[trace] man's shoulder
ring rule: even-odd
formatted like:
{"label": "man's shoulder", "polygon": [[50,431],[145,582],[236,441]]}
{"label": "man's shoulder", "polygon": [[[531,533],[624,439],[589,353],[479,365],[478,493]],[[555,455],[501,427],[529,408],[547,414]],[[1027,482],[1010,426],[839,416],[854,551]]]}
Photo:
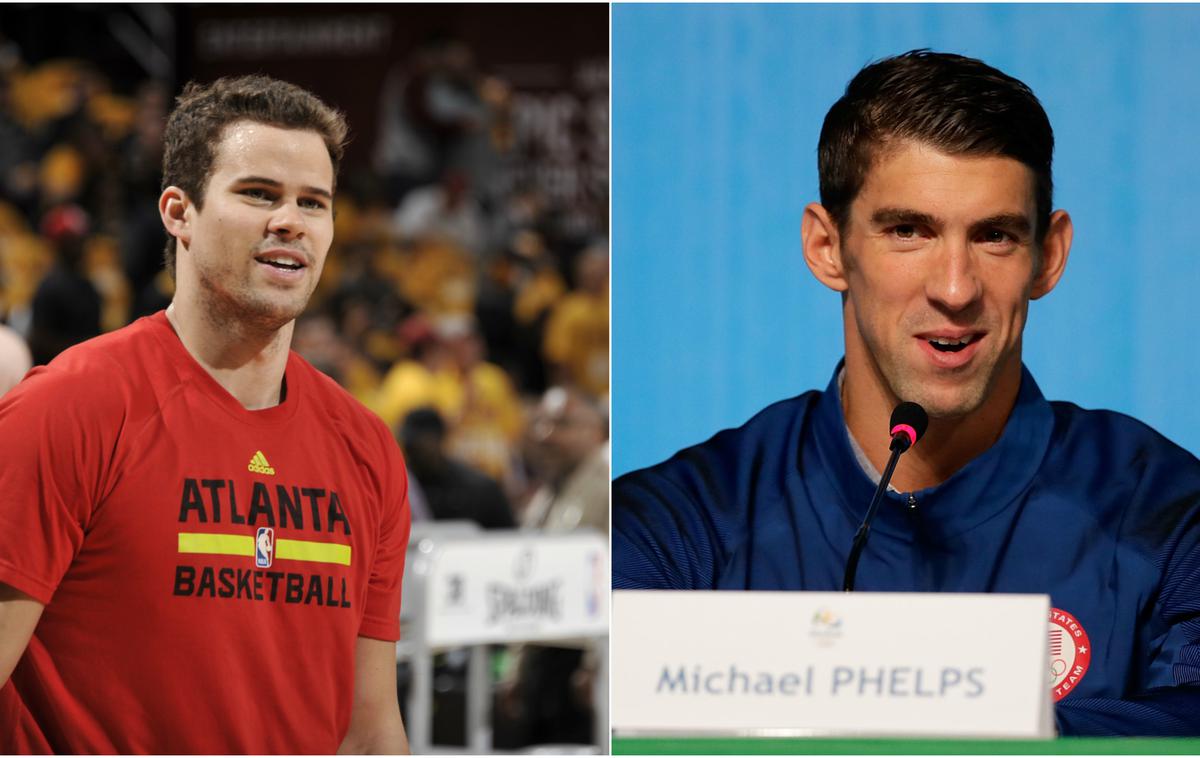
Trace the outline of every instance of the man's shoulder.
{"label": "man's shoulder", "polygon": [[1094,460],[1103,458],[1103,463],[1111,465],[1137,465],[1146,460],[1180,467],[1190,475],[1200,477],[1200,459],[1141,420],[1117,411],[1098,409],[1086,409],[1067,401],[1051,401],[1050,405],[1055,415],[1055,444],[1051,449],[1069,458],[1085,457]]}
{"label": "man's shoulder", "polygon": [[364,436],[392,440],[392,433],[380,417],[365,406],[332,378],[316,368],[293,350],[289,357],[289,370],[301,371],[304,376],[301,383],[310,395],[307,401],[311,403],[311,411],[319,415],[322,421],[360,438]]}
{"label": "man's shoulder", "polygon": [[643,487],[652,482],[678,488],[691,494],[713,493],[735,483],[751,470],[772,465],[785,465],[787,450],[799,443],[800,432],[822,395],[821,391],[813,390],[791,398],[775,402],[759,411],[741,426],[721,430],[704,442],[684,448],[660,463],[625,474],[614,481],[614,504],[621,489]]}
{"label": "man's shoulder", "polygon": [[[146,368],[164,354],[144,318],[127,327],[71,347],[45,365],[34,367],[18,385],[0,399],[0,438],[20,448],[20,453],[5,449],[0,456],[18,460],[21,455],[39,456],[39,467],[46,456],[38,451],[52,450],[54,462],[69,461],[77,467],[77,477],[107,471],[121,438],[134,434],[159,413],[163,399],[174,389],[163,373]],[[160,376],[157,382],[148,382],[147,376]]]}
{"label": "man's shoulder", "polygon": [[153,317],[146,317],[118,330],[90,339],[66,349],[47,364],[33,367],[22,382],[9,393],[15,398],[52,397],[57,407],[81,405],[99,410],[124,404],[137,395],[135,369],[144,369],[148,361],[156,355]]}
{"label": "man's shoulder", "polygon": [[1140,545],[1146,555],[1155,556],[1190,529],[1194,541],[1200,534],[1195,525],[1200,514],[1200,459],[1140,420],[1116,411],[1084,409],[1069,402],[1052,402],[1056,427],[1048,456],[1042,467],[1045,491],[1056,492],[1067,501],[1079,500],[1079,509],[1098,525]]}
{"label": "man's shoulder", "polygon": [[631,588],[714,588],[732,557],[743,545],[752,520],[746,517],[750,509],[759,512],[758,525],[777,524],[770,504],[787,503],[786,483],[796,474],[797,454],[822,393],[815,391],[768,405],[739,427],[720,431],[705,442],[685,448],[659,464],[629,473],[617,479],[612,486],[613,587]]}

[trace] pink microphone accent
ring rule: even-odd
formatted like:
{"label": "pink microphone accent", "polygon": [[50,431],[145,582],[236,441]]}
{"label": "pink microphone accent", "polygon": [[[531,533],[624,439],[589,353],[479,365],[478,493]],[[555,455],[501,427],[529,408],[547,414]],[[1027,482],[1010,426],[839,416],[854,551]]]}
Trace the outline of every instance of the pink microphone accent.
{"label": "pink microphone accent", "polygon": [[898,433],[905,433],[908,437],[910,446],[916,443],[917,434],[914,428],[907,424],[896,424],[891,430],[890,434],[894,436]]}

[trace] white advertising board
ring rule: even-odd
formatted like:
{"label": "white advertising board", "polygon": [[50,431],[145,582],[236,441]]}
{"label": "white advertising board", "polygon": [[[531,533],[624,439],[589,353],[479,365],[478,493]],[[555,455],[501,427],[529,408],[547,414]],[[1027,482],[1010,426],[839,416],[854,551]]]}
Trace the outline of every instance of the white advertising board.
{"label": "white advertising board", "polygon": [[560,535],[520,534],[439,539],[420,559],[424,580],[425,643],[429,645],[466,645],[527,640],[547,640],[607,636],[609,585],[607,541],[596,533]]}
{"label": "white advertising board", "polygon": [[612,726],[621,735],[800,735],[1053,737],[1047,645],[1049,598],[1042,595],[763,592],[613,592],[612,672]]}

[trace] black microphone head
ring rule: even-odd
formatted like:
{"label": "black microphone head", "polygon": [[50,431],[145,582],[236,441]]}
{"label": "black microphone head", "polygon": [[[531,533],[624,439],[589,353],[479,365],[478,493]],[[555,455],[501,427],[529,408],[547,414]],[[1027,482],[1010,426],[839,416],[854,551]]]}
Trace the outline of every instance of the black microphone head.
{"label": "black microphone head", "polygon": [[905,450],[922,437],[928,427],[928,416],[924,410],[919,404],[911,402],[902,402],[892,412],[890,423],[890,434],[894,437],[898,434],[903,434],[908,440]]}

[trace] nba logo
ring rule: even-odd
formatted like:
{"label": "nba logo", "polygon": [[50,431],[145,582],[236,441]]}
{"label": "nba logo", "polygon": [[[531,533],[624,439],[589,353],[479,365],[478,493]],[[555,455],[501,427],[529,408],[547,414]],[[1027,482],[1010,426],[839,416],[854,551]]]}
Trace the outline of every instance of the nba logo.
{"label": "nba logo", "polygon": [[273,561],[274,543],[274,537],[273,528],[267,527],[260,527],[258,530],[255,543],[255,558],[256,566],[262,568],[267,568],[271,567]]}

